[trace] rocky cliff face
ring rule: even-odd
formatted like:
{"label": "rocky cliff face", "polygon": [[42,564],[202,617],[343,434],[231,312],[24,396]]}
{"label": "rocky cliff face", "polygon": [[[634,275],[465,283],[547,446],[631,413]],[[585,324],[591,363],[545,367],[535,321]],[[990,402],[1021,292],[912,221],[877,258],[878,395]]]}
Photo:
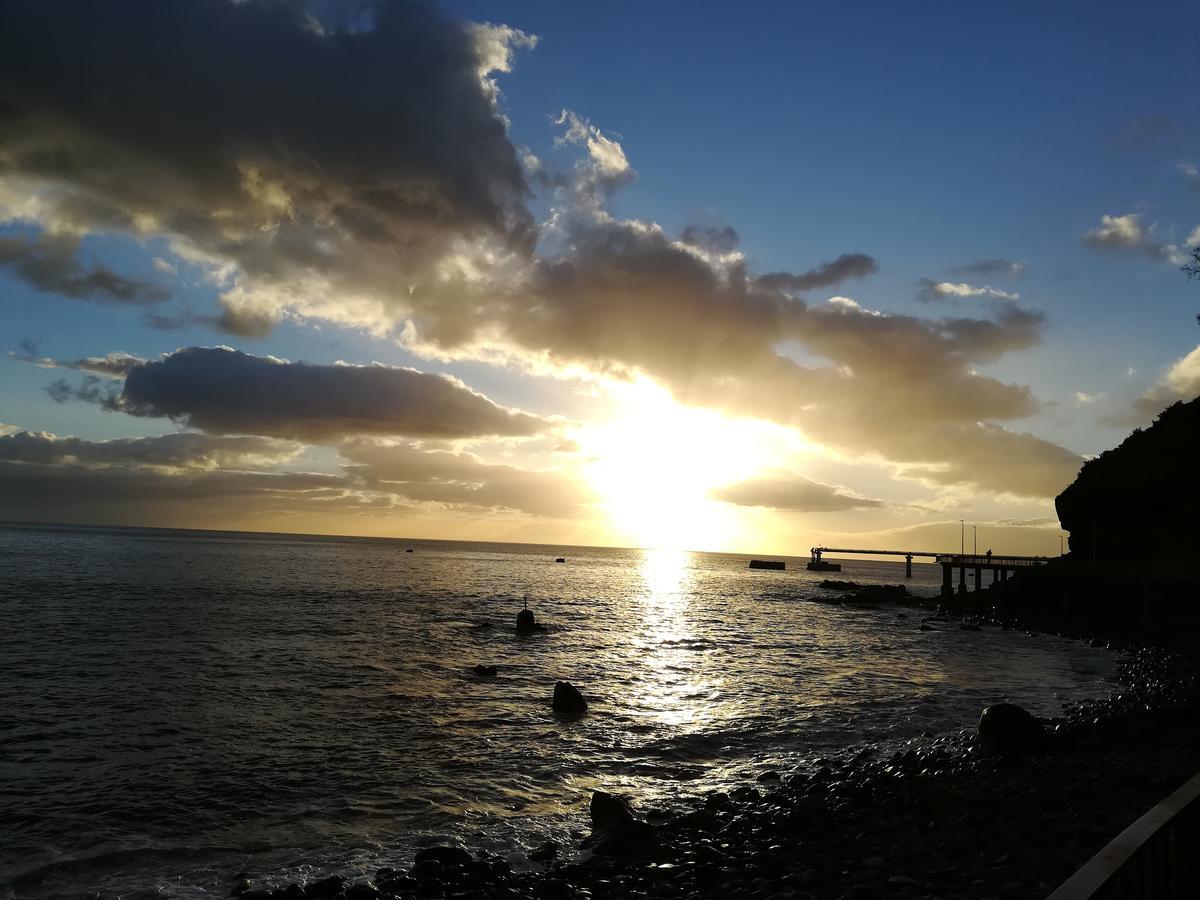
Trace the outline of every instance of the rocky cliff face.
{"label": "rocky cliff face", "polygon": [[1096,560],[1145,559],[1186,555],[1200,563],[1200,397],[1188,402],[1179,402],[1164,410],[1150,428],[1135,430],[1121,445],[1085,463],[1075,481],[1056,498],[1056,507],[1062,527],[1070,533],[1070,550],[1078,559],[1091,560],[1094,546]]}

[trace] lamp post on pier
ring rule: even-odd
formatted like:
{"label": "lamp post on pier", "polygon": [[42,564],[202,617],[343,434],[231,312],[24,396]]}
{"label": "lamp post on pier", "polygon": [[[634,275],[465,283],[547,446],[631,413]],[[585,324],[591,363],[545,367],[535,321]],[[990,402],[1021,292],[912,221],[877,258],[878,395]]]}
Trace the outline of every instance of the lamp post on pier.
{"label": "lamp post on pier", "polygon": [[960,556],[965,554],[965,529],[964,520],[960,518]]}
{"label": "lamp post on pier", "polygon": [[977,556],[978,554],[977,527],[977,525],[973,525],[973,540],[974,544],[973,549],[973,554]]}

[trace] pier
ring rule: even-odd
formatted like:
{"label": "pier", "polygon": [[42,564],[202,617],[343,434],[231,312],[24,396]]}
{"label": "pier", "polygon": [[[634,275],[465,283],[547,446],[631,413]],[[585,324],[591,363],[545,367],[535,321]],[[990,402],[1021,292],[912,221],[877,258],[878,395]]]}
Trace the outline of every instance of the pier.
{"label": "pier", "polygon": [[1027,568],[1047,563],[1051,557],[983,554],[958,554],[921,551],[818,547],[812,547],[809,567],[820,570],[824,553],[858,555],[904,557],[906,564],[906,578],[912,578],[912,562],[915,557],[929,558],[943,567],[942,596],[950,596],[954,593],[953,582],[953,569],[959,568],[959,594],[967,592],[967,569],[973,569],[976,589],[982,587],[982,571],[992,571],[992,581],[1006,581],[1010,573],[1016,569]]}

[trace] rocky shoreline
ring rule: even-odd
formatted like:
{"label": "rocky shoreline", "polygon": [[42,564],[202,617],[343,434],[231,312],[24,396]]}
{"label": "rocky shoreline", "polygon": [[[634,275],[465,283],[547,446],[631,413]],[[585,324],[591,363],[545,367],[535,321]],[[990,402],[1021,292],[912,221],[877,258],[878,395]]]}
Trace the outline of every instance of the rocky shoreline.
{"label": "rocky shoreline", "polygon": [[[685,808],[638,813],[621,799],[596,791],[591,804],[593,835],[580,849],[547,844],[529,855],[537,865],[517,873],[500,857],[479,858],[458,847],[425,848],[407,870],[381,869],[372,880],[351,883],[336,877],[265,892],[239,876],[232,892],[246,900],[421,898],[596,898],[657,897],[689,899],[709,896],[805,900],[821,898],[1043,898],[1138,816],[1196,773],[1200,754],[1200,669],[1185,652],[1153,647],[1114,646],[1123,652],[1120,695],[1070,708],[1060,717],[1043,721],[1037,744],[1004,755],[984,754],[975,728],[909,742],[903,749],[851,748],[836,758],[806,759],[791,772],[761,772],[755,785],[706,795]],[[987,607],[962,615],[898,590],[846,586],[846,603],[911,605],[927,608],[923,628],[1001,626],[1061,631]],[[1071,637],[1104,639],[1076,631]]]}

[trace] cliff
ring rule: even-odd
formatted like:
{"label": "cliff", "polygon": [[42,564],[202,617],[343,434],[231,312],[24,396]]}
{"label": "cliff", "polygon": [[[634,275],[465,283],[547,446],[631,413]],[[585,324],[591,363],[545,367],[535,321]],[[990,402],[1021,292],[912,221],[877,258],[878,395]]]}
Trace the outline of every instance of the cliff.
{"label": "cliff", "polygon": [[1096,561],[1141,560],[1174,557],[1177,561],[1200,556],[1200,419],[1200,397],[1185,403],[1180,401],[1163,411],[1149,429],[1137,429],[1115,449],[1106,451],[1083,466],[1074,482],[1056,498],[1056,509],[1063,529],[1069,531],[1071,554],[1081,562],[1092,560],[1094,545]]}

